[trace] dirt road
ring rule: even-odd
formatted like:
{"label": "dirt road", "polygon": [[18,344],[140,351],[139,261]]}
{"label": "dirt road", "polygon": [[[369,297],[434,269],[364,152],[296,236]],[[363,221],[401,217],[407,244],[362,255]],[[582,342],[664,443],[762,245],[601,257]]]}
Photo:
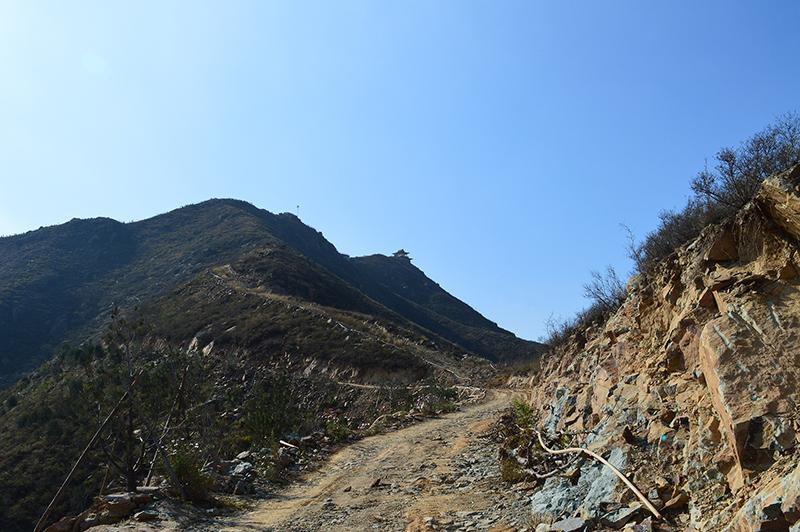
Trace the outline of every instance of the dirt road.
{"label": "dirt road", "polygon": [[500,482],[496,454],[496,444],[484,437],[498,411],[506,407],[512,395],[506,391],[493,391],[484,403],[464,407],[459,411],[397,431],[366,438],[339,451],[321,469],[269,499],[262,501],[251,511],[232,517],[218,518],[207,530],[226,532],[275,531],[339,531],[372,530],[420,531],[424,530],[501,531],[521,530],[531,526],[524,491],[513,490]]}

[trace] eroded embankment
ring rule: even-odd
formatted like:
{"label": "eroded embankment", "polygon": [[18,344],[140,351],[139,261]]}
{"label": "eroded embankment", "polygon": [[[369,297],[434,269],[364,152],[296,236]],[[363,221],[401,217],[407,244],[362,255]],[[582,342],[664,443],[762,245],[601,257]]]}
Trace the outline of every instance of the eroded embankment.
{"label": "eroded embankment", "polygon": [[[785,174],[766,180],[756,198],[738,216],[721,225],[707,228],[697,240],[683,247],[647,274],[634,276],[628,283],[629,298],[602,329],[581,331],[542,364],[541,374],[513,379],[510,384],[535,389],[533,402],[547,431],[587,431],[583,441],[590,449],[613,456],[677,528],[703,530],[786,530],[800,522],[800,469],[795,451],[798,441],[798,385],[800,381],[800,290],[798,286],[800,225],[800,198],[794,184],[800,180],[800,166]],[[596,519],[600,500],[630,501],[630,495],[617,488],[613,493],[595,497],[590,483],[578,490],[562,477],[553,477],[534,500],[534,511],[556,516],[577,512]]]}

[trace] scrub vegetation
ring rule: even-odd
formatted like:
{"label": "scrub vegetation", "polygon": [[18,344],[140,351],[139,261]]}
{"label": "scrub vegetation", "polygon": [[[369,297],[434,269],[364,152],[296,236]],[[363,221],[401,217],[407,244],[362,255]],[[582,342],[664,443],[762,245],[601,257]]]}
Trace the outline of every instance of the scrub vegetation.
{"label": "scrub vegetation", "polygon": [[[659,214],[660,224],[639,242],[630,228],[623,226],[628,232],[629,242],[627,249],[629,258],[634,262],[634,273],[646,274],[659,262],[673,253],[676,249],[699,236],[703,229],[732,215],[753,199],[761,184],[767,177],[784,171],[800,162],[800,114],[790,112],[778,117],[775,122],[745,141],[737,148],[723,148],[714,157],[715,164],[709,169],[708,164],[690,180],[692,194],[683,208],[663,211]],[[545,323],[547,334],[543,341],[551,350],[590,327],[601,325],[624,302],[626,295],[625,286],[610,265],[604,274],[591,270],[591,281],[584,285],[584,295],[592,303],[571,318],[566,319],[551,317]]]}
{"label": "scrub vegetation", "polygon": [[[78,515],[100,492],[127,491],[149,482],[154,475],[167,481],[189,501],[212,504],[210,471],[216,458],[229,459],[246,450],[277,449],[277,442],[292,433],[309,434],[320,430],[336,443],[380,431],[385,423],[454,410],[457,398],[456,388],[422,380],[428,369],[415,352],[431,341],[409,334],[398,337],[381,328],[382,337],[371,338],[354,327],[370,331],[370,324],[359,322],[359,315],[332,312],[321,307],[309,308],[233,291],[222,297],[191,298],[189,287],[179,295],[158,300],[127,318],[114,309],[109,329],[98,342],[60,346],[56,356],[0,394],[0,518],[9,530],[30,530],[93,435],[112,411],[116,411],[52,515]],[[382,375],[372,386],[352,387],[321,374],[305,376],[301,371],[311,353],[324,363]],[[273,464],[265,464],[261,476],[279,482],[288,472]],[[198,332],[192,342],[179,342],[181,329]],[[256,331],[272,327],[279,332],[254,336]],[[166,316],[180,306],[193,312],[176,312],[170,321]],[[159,326],[149,325],[148,317],[162,318]],[[165,455],[159,453],[155,441],[159,441]],[[170,466],[178,482],[171,482]]]}

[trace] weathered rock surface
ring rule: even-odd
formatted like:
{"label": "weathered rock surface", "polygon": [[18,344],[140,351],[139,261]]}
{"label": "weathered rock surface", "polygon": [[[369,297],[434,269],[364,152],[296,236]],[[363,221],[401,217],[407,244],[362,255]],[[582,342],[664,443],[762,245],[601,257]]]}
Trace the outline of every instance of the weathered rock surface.
{"label": "weathered rock surface", "polygon": [[590,521],[580,518],[570,518],[555,523],[547,529],[551,531],[564,532],[587,532],[592,530],[592,524]]}
{"label": "weathered rock surface", "polygon": [[[664,514],[675,530],[786,530],[800,526],[798,431],[800,371],[800,199],[796,186],[800,180],[800,166],[766,181],[755,199],[733,219],[706,229],[699,238],[671,255],[646,275],[640,274],[628,281],[629,298],[604,327],[577,332],[570,343],[545,362],[539,375],[512,380],[516,386],[535,389],[531,404],[539,408],[546,431],[588,431],[584,444],[599,453],[618,448],[628,455],[627,473]],[[549,479],[534,504],[551,494],[550,506],[535,506],[556,519],[584,504],[582,516],[597,517],[597,511],[586,509],[588,489],[581,491],[582,501],[560,504],[557,486],[565,479]],[[618,486],[606,499],[630,503],[633,497]]]}
{"label": "weathered rock surface", "polygon": [[161,519],[161,514],[155,507],[155,501],[164,497],[158,490],[150,488],[144,492],[107,494],[95,498],[95,501],[91,508],[78,516],[72,517],[66,517],[46,528],[44,532],[81,532],[99,525],[105,525],[115,523],[132,517],[139,521],[151,521]]}
{"label": "weathered rock surface", "polygon": [[[619,480],[611,471],[600,463],[583,460],[580,476],[575,484],[559,476],[552,477],[546,481],[542,490],[532,496],[531,503],[533,515],[547,515],[555,517],[574,514],[578,511],[583,517],[594,519],[600,517],[600,502],[611,500]],[[620,448],[615,445],[605,458],[621,471],[625,471],[627,466],[627,456]]]}

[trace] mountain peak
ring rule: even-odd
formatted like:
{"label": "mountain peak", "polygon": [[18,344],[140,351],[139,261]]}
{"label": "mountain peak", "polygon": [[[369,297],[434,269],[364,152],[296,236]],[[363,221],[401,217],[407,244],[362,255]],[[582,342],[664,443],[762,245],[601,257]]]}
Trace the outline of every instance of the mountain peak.
{"label": "mountain peak", "polygon": [[[0,238],[0,252],[5,259],[0,266],[0,337],[5,338],[0,350],[0,382],[6,383],[51,355],[53,348],[65,340],[78,343],[102,328],[111,306],[133,307],[173,290],[207,269],[229,264],[257,250],[283,246],[295,253],[297,257],[281,256],[287,267],[281,270],[287,279],[299,270],[316,277],[328,275],[349,288],[337,288],[334,295],[303,290],[292,296],[315,299],[335,307],[339,296],[344,307],[349,309],[358,297],[367,298],[398,318],[459,345],[462,349],[494,360],[537,357],[538,345],[517,339],[442,289],[411,263],[407,252],[402,249],[390,256],[378,255],[348,259],[318,232],[290,213],[274,214],[238,199],[211,199],[137,222],[121,223],[110,218],[78,219],[18,236]],[[293,283],[295,287],[333,286],[310,279]],[[300,263],[301,259],[317,265],[310,269]]]}

